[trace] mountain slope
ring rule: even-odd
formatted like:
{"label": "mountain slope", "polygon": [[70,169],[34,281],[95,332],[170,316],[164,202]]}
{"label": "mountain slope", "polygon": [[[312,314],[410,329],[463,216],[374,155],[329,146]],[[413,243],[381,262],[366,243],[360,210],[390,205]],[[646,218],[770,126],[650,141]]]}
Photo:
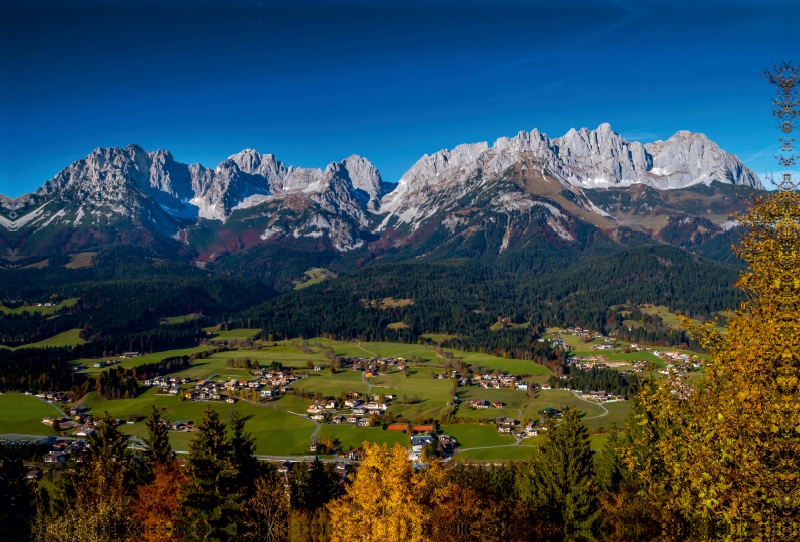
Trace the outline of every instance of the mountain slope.
{"label": "mountain slope", "polygon": [[[364,262],[382,258],[500,255],[539,245],[564,246],[577,242],[584,223],[597,227],[617,243],[641,242],[642,236],[687,247],[703,243],[728,231],[728,214],[737,205],[712,201],[716,197],[697,190],[692,197],[667,197],[663,194],[720,184],[761,188],[760,180],[737,159],[700,134],[679,132],[668,140],[645,144],[627,141],[605,124],[594,130],[573,130],[554,140],[536,130],[497,140],[491,148],[487,143],[468,144],[422,157],[394,186],[385,183],[377,170],[367,159],[354,155],[321,170],[286,166],[274,156],[247,149],[229,157],[215,168],[178,163],[167,150],[148,152],[138,146],[97,150],[61,171],[33,194],[14,199],[0,197],[0,243],[8,260],[114,244],[170,246],[206,264],[257,245],[273,245],[290,249],[351,253]],[[627,209],[626,193],[637,201],[659,199],[663,203],[649,209],[648,214],[660,217],[648,223],[641,206]],[[674,221],[698,218],[694,234]],[[717,206],[713,214],[702,209],[708,201]],[[659,235],[666,226],[669,240]]]}

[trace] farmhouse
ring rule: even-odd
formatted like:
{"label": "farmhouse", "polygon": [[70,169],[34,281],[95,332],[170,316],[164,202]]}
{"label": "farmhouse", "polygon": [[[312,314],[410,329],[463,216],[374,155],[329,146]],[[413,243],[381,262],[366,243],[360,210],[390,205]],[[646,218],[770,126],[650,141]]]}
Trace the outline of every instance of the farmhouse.
{"label": "farmhouse", "polygon": [[489,408],[489,403],[486,401],[482,399],[476,399],[470,402],[470,406],[474,409],[485,409]]}
{"label": "farmhouse", "polygon": [[416,453],[420,453],[423,447],[430,444],[434,442],[435,437],[428,435],[424,436],[413,436],[411,439],[412,452]]}

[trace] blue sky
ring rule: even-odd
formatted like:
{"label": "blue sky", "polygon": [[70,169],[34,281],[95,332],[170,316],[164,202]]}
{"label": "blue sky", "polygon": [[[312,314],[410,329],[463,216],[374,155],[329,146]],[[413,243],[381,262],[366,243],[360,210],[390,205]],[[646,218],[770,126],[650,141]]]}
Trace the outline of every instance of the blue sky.
{"label": "blue sky", "polygon": [[97,148],[137,143],[149,150],[166,147],[178,161],[213,166],[244,147],[274,154],[287,164],[316,168],[354,153],[365,156],[378,167],[386,181],[395,182],[421,155],[466,142],[487,141],[537,127],[554,138],[570,129],[608,122],[625,137],[643,142],[667,138],[680,128],[704,133],[760,174],[773,169],[778,134],[769,115],[772,88],[758,75],[775,61],[800,59],[797,2],[713,1],[582,1],[559,4],[535,0],[352,2],[239,0],[120,1],[32,1],[0,7],[0,193],[13,197],[35,189],[69,163]]}

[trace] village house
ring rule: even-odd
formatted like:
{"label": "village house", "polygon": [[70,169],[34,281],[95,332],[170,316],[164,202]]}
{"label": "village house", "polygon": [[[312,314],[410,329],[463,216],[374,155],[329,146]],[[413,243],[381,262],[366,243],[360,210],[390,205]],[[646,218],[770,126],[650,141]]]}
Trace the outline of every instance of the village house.
{"label": "village house", "polygon": [[486,401],[482,399],[475,399],[470,402],[470,406],[474,409],[485,409],[489,408],[489,403]]}
{"label": "village house", "polygon": [[346,458],[350,460],[360,460],[364,458],[365,453],[363,449],[359,448],[354,450],[348,451],[345,455]]}
{"label": "village house", "polygon": [[187,431],[192,430],[194,427],[192,420],[182,420],[174,422],[170,425],[170,429],[174,430]]}
{"label": "village house", "polygon": [[539,431],[536,426],[535,422],[531,421],[531,422],[526,423],[525,428],[524,428],[526,436],[530,437],[539,435]]}
{"label": "village house", "polygon": [[412,452],[417,453],[417,454],[421,452],[422,448],[434,442],[435,437],[428,435],[422,436],[415,436],[411,437]]}
{"label": "village house", "polygon": [[69,456],[68,452],[58,451],[52,451],[44,456],[44,463],[60,463],[68,461]]}

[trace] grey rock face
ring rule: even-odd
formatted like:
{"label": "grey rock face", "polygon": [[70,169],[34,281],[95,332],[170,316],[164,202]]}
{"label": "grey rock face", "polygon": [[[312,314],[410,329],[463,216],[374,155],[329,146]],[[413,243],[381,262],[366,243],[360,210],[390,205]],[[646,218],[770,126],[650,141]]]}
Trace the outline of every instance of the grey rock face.
{"label": "grey rock face", "polygon": [[516,164],[526,171],[531,168],[569,188],[579,189],[643,184],[662,189],[684,188],[696,184],[710,184],[713,180],[763,189],[757,176],[733,155],[726,153],[704,135],[681,131],[665,142],[660,141],[644,145],[626,140],[612,130],[609,124],[602,124],[595,130],[571,130],[563,136],[552,140],[537,130],[522,132],[512,138],[499,138],[491,148],[485,143],[460,145],[451,151],[445,150],[423,157],[402,177],[394,190],[382,198],[380,211],[388,214],[377,230],[401,223],[409,223],[415,228],[426,218],[452,204],[478,185],[487,185],[502,178],[503,173]]}
{"label": "grey rock face", "polygon": [[[377,232],[407,223],[414,230],[435,215],[454,228],[465,220],[457,211],[477,194],[488,196],[486,210],[510,216],[530,208],[548,214],[548,223],[561,238],[568,239],[559,214],[519,192],[521,184],[513,189],[509,171],[572,192],[576,205],[608,217],[582,195],[582,189],[643,184],[666,190],[717,181],[762,188],[759,178],[733,155],[727,153],[702,134],[680,131],[668,140],[645,144],[627,141],[603,123],[595,130],[573,130],[554,140],[537,130],[497,139],[491,147],[487,142],[465,144],[421,157],[395,186],[385,183],[376,168],[366,159],[355,154],[321,169],[287,166],[273,155],[246,149],[229,157],[213,169],[177,162],[167,150],[148,152],[135,144],[122,148],[96,149],[88,156],[69,165],[32,194],[13,199],[0,196],[0,227],[12,231],[67,222],[74,226],[107,223],[116,216],[133,217],[156,224],[159,230],[172,236],[179,227],[199,218],[224,222],[236,216],[267,216],[270,222],[261,238],[267,240],[280,235],[312,238],[326,236],[338,250],[350,250],[363,245],[358,232],[370,227],[376,214]],[[284,220],[288,214],[303,219]],[[233,214],[251,208],[244,215]]]}
{"label": "grey rock face", "polygon": [[666,141],[658,141],[644,145],[645,150],[652,156],[652,167],[648,172],[649,184],[658,188],[679,188],[699,183],[708,184],[715,179],[721,181],[763,189],[760,179],[734,155],[727,153],[703,134],[694,133],[686,131],[680,131]]}

